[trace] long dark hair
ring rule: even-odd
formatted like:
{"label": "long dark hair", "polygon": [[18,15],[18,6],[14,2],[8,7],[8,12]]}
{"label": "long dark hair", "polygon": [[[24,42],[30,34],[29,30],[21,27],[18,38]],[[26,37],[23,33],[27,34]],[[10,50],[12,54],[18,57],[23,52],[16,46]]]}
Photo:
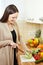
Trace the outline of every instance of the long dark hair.
{"label": "long dark hair", "polygon": [[19,12],[16,6],[12,4],[8,6],[7,6],[3,15],[1,19],[0,18],[0,22],[4,22],[2,23],[7,22],[9,15],[14,13]]}

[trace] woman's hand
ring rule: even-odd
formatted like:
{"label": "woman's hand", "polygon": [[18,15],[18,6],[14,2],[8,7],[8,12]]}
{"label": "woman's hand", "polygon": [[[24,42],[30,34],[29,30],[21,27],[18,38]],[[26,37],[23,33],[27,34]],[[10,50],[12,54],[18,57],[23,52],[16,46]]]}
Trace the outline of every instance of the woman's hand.
{"label": "woman's hand", "polygon": [[11,48],[16,48],[17,46],[17,44],[12,41],[9,41],[9,45],[13,47]]}
{"label": "woman's hand", "polygon": [[11,47],[12,45],[12,48],[17,48],[15,47],[20,48],[19,44],[17,43],[12,42],[14,41],[9,40],[8,42]]}

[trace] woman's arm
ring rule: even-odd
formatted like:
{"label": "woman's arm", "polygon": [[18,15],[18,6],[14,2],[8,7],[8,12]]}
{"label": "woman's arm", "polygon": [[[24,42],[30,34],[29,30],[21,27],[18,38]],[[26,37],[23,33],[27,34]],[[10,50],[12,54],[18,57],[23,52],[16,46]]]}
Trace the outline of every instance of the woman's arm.
{"label": "woman's arm", "polygon": [[16,48],[17,44],[16,44],[11,40],[7,40],[3,41],[0,41],[0,48],[7,46],[12,46],[12,48]]}
{"label": "woman's arm", "polygon": [[16,48],[16,44],[11,40],[10,39],[6,40],[6,38],[4,41],[4,37],[3,34],[4,36],[4,31],[2,27],[0,27],[0,48],[7,46],[9,46],[9,45],[13,47],[11,48]]}
{"label": "woman's arm", "polygon": [[6,40],[4,41],[0,41],[0,48],[7,46],[11,45],[10,44],[9,41],[10,43],[10,40]]}
{"label": "woman's arm", "polygon": [[2,27],[0,23],[0,48],[5,46],[9,45],[9,40],[2,40],[4,39],[3,35],[4,35],[3,25]]}

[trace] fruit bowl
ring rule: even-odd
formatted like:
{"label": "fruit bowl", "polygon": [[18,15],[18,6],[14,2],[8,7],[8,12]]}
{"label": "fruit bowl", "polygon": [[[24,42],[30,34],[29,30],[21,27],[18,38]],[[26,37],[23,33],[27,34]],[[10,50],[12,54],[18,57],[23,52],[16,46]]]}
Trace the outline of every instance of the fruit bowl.
{"label": "fruit bowl", "polygon": [[39,44],[39,39],[37,38],[33,38],[35,39],[31,39],[27,40],[27,45],[26,43],[27,47],[29,46],[32,47],[37,47]]}

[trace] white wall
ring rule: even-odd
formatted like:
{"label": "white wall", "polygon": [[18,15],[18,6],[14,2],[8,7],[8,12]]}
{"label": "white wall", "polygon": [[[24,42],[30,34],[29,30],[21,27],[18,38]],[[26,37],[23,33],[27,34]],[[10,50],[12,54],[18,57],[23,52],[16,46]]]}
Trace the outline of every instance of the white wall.
{"label": "white wall", "polygon": [[25,16],[25,19],[29,19],[31,16],[31,18],[40,19],[38,18],[43,17],[43,0],[25,0],[24,2],[25,14],[24,12]]}
{"label": "white wall", "polygon": [[43,17],[43,0],[0,0],[0,18],[3,14],[3,12],[6,6],[13,3],[14,4],[17,6],[20,12],[19,14],[19,18],[17,18],[21,20],[22,18],[22,20],[25,19],[33,18],[38,19],[41,17]]}
{"label": "white wall", "polygon": [[2,16],[4,11],[7,5],[8,6],[10,4],[15,4],[19,10],[19,18],[17,19],[21,19],[19,20],[23,19],[24,14],[23,3],[24,3],[23,0],[0,0],[0,19],[1,17]]}

